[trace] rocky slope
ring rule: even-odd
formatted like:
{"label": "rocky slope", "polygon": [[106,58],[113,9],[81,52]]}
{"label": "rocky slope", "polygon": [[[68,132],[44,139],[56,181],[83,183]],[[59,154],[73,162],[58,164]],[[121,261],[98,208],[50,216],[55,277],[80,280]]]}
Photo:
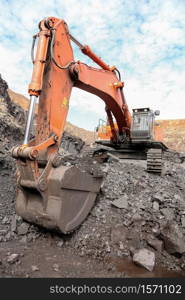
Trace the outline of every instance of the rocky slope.
{"label": "rocky slope", "polygon": [[23,109],[19,106],[16,105],[11,99],[7,91],[8,87],[7,83],[0,77],[0,161],[2,165],[7,161],[7,163],[11,160],[9,156],[9,151],[18,141],[22,139],[23,135],[23,129],[25,121],[25,113]]}

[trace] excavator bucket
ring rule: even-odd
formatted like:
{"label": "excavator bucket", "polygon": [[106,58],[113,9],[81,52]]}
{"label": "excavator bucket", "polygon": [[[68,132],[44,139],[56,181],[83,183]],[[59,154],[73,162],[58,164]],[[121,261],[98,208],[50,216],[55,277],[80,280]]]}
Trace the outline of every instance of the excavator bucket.
{"label": "excavator bucket", "polygon": [[96,177],[84,171],[81,171],[77,166],[60,166],[56,168],[50,167],[47,179],[42,174],[37,184],[33,179],[29,167],[22,166],[19,160],[18,165],[18,170],[20,177],[17,191],[16,208],[17,214],[21,216],[24,219],[30,222],[44,227],[49,229],[53,229],[65,233],[69,233],[78,227],[88,215],[95,201],[98,192],[99,192],[102,181],[102,177]]}

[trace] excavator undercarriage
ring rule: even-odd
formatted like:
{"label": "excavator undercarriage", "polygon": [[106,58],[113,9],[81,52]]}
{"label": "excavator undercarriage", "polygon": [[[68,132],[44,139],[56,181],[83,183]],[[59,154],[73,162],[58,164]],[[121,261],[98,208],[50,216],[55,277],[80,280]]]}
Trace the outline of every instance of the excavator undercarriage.
{"label": "excavator undercarriage", "polygon": [[148,172],[161,174],[163,166],[162,161],[162,153],[168,149],[163,143],[159,142],[153,142],[145,144],[131,143],[125,143],[121,145],[115,145],[107,141],[97,140],[93,147],[88,151],[88,155],[92,157],[96,158],[96,160],[101,162],[105,162],[111,157],[118,160],[128,159],[131,160],[146,160],[146,169]]}

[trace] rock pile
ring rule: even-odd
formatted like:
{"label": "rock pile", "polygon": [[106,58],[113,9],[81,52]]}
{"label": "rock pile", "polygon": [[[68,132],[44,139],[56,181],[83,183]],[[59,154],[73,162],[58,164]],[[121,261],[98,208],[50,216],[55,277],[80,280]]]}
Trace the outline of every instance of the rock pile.
{"label": "rock pile", "polygon": [[172,269],[184,269],[185,251],[185,229],[184,225],[185,209],[185,164],[180,164],[175,154],[171,153],[167,153],[164,158],[164,170],[161,176],[145,172],[145,161],[131,161],[125,160],[103,164],[102,168],[106,174],[102,188],[96,204],[90,215],[78,231],[74,235],[71,241],[78,252],[82,255],[89,255],[101,259],[109,256],[128,257],[135,257],[135,253],[143,249],[147,249],[153,252],[156,257],[156,263]]}

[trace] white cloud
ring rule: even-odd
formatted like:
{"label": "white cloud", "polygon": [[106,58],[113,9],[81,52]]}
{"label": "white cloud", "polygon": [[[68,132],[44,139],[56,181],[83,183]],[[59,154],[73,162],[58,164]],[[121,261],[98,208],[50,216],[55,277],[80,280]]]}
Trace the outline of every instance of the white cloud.
{"label": "white cloud", "polygon": [[105,110],[104,109],[105,105],[103,101],[98,97],[94,95],[76,88],[74,88],[72,92],[72,96],[71,98],[70,105],[76,108],[82,108],[83,111],[84,109],[87,113],[94,112],[95,112],[99,118],[103,115]]}

